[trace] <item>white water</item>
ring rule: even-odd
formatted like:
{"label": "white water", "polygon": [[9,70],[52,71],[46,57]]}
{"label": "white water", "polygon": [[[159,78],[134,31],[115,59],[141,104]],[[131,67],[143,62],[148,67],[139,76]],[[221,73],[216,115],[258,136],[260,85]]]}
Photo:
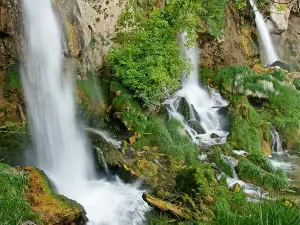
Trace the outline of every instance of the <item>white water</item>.
{"label": "white water", "polygon": [[76,111],[71,76],[62,76],[62,41],[61,30],[52,8],[50,0],[23,0],[25,37],[24,42],[24,56],[25,64],[23,70],[22,77],[30,123],[30,130],[32,135],[37,166],[45,171],[53,180],[59,193],[77,201],[84,206],[91,224],[119,225],[130,224],[141,224],[143,215],[147,208],[142,204],[141,191],[138,190],[138,185],[126,185],[117,178],[114,182],[109,182],[104,179],[97,180],[92,158],[84,137],[77,128]]}
{"label": "white water", "polygon": [[256,25],[258,29],[262,43],[265,52],[266,60],[267,60],[266,64],[271,64],[279,59],[275,51],[270,34],[269,30],[264,20],[263,16],[259,11],[255,4],[254,0],[250,0],[250,3],[252,7],[255,14],[255,19]]}
{"label": "white water", "polygon": [[[189,48],[185,47],[186,35],[184,32],[180,37],[179,43],[181,44],[181,56],[190,60],[192,64],[192,69],[187,79],[183,79],[183,88],[175,94],[173,98],[166,101],[165,103],[167,106],[170,117],[174,118],[180,121],[192,138],[195,143],[200,144],[212,145],[217,144],[225,143],[227,138],[228,132],[222,130],[222,123],[221,118],[218,114],[217,110],[221,107],[227,106],[228,104],[221,96],[218,91],[210,88],[210,94],[199,82],[199,56],[200,52],[197,46]],[[186,120],[183,115],[180,114],[179,109],[180,103],[184,98],[188,104],[189,110],[189,121]],[[190,122],[193,121],[198,124],[200,123],[202,128],[205,130],[205,133],[201,133],[192,128]],[[210,134],[217,134],[218,138],[212,138]]]}
{"label": "white water", "polygon": [[279,133],[274,129],[276,128],[272,126],[270,130],[272,139],[272,153],[275,154],[284,154],[284,149],[283,151],[281,139]]}
{"label": "white water", "polygon": [[87,128],[87,130],[91,130],[90,131],[99,135],[104,139],[105,139],[105,141],[111,144],[116,148],[121,148],[122,142],[123,141],[117,140],[111,136],[108,132],[98,129],[91,128]]}

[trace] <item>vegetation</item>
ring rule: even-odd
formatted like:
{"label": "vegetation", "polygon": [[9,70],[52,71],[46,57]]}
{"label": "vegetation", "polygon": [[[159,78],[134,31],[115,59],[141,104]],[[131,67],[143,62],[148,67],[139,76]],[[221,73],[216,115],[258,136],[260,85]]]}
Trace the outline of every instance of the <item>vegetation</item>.
{"label": "vegetation", "polygon": [[30,205],[26,197],[26,186],[29,180],[27,174],[23,172],[20,172],[4,164],[0,164],[0,194],[1,192],[0,199],[0,219],[1,223],[6,225],[15,224],[19,224],[28,220],[32,220],[34,221],[38,218],[37,215],[32,212]]}

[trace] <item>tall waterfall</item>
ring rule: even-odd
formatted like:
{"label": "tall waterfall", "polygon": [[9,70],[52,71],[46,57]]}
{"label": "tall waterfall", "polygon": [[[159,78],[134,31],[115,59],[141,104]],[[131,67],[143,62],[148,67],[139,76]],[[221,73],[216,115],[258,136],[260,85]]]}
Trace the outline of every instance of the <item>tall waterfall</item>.
{"label": "tall waterfall", "polygon": [[271,131],[272,143],[272,153],[275,154],[284,154],[284,149],[283,151],[281,139],[279,133],[276,131],[274,126],[272,126],[270,130]]}
{"label": "tall waterfall", "polygon": [[59,193],[77,201],[84,206],[91,224],[112,224],[116,225],[131,224],[140,224],[146,207],[141,204],[141,194],[136,185],[126,185],[116,178],[116,182],[109,182],[104,179],[97,180],[92,158],[84,137],[77,125],[76,116],[76,110],[71,76],[62,76],[62,40],[61,29],[53,11],[50,0],[23,0],[25,37],[24,42],[24,58],[25,62],[22,73],[22,79],[30,122],[30,129],[33,141],[34,155],[38,167],[44,170],[53,180]]}
{"label": "tall waterfall", "polygon": [[250,0],[250,3],[252,7],[255,14],[255,19],[256,25],[259,31],[260,36],[265,53],[266,59],[267,60],[266,64],[271,64],[279,59],[275,51],[272,41],[269,31],[269,30],[264,20],[263,16],[259,11],[255,4],[254,0]]}
{"label": "tall waterfall", "polygon": [[[225,143],[229,132],[223,131],[222,120],[218,112],[219,108],[227,106],[228,104],[215,89],[211,89],[210,94],[199,81],[199,48],[195,46],[190,48],[186,48],[186,33],[180,34],[179,40],[182,57],[189,60],[192,64],[192,69],[188,77],[183,76],[183,88],[175,94],[175,96],[165,102],[167,106],[170,117],[175,118],[181,122],[196,144],[202,144],[211,145]],[[182,104],[187,104],[189,113],[188,118],[180,112]]]}

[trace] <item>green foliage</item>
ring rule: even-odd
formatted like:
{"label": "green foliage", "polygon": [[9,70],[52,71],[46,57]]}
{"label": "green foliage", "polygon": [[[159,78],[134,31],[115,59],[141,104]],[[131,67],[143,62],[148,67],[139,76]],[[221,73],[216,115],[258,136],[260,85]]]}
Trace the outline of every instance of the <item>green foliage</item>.
{"label": "green foliage", "polygon": [[226,0],[216,0],[210,1],[202,0],[201,4],[202,2],[203,11],[201,17],[205,20],[208,32],[213,36],[216,37],[221,37],[225,34],[223,32],[225,24],[225,8],[226,4],[230,1]]}
{"label": "green foliage", "polygon": [[200,168],[195,168],[189,167],[191,168],[186,168],[181,171],[176,177],[176,188],[181,192],[183,192],[193,197],[200,195],[201,196],[205,196],[209,194],[209,185],[207,180]]}
{"label": "green foliage", "polygon": [[233,177],[233,172],[231,166],[227,163],[226,163],[222,157],[222,153],[220,148],[216,148],[213,152],[209,157],[211,161],[215,162],[218,168],[226,174],[227,176],[232,177]]}
{"label": "green foliage", "polygon": [[28,220],[36,221],[37,217],[31,210],[28,200],[25,198],[26,194],[25,191],[25,187],[28,183],[28,178],[26,174],[22,172],[19,172],[4,164],[0,164],[0,218],[1,224],[7,225],[14,224],[20,224]]}
{"label": "green foliage", "polygon": [[279,190],[284,189],[288,187],[288,180],[286,176],[281,174],[274,174],[270,173],[265,175],[264,174],[263,180],[262,182],[264,187],[268,190]]}
{"label": "green foliage", "polygon": [[90,73],[89,73],[86,80],[77,80],[77,84],[80,89],[83,90],[85,95],[94,103],[101,101],[103,101],[103,97],[97,80],[97,77]]}
{"label": "green foliage", "polygon": [[176,91],[179,86],[179,73],[184,70],[185,65],[178,53],[179,51],[174,30],[166,20],[162,18],[160,11],[154,11],[149,14],[147,18],[142,16],[138,24],[128,32],[119,34],[117,41],[123,46],[120,48],[113,48],[108,55],[108,62],[113,73],[122,83],[128,89],[137,97],[141,99],[148,108],[156,109],[165,98]]}
{"label": "green foliage", "polygon": [[256,152],[251,154],[247,157],[251,162],[252,162],[258,166],[259,166],[263,169],[269,172],[273,172],[275,171],[273,167],[268,158],[264,155],[263,154],[263,153]]}
{"label": "green foliage", "polygon": [[240,160],[237,167],[238,174],[241,178],[241,179],[254,181],[259,182],[261,181],[262,177],[262,171],[260,167],[256,165],[246,158],[241,160]]}
{"label": "green foliage", "polygon": [[281,81],[285,81],[286,80],[286,76],[284,71],[281,69],[277,70],[275,70],[272,75],[273,75],[273,78],[274,76],[277,80]]}
{"label": "green foliage", "polygon": [[300,79],[294,79],[293,82],[293,84],[297,90],[300,90]]}
{"label": "green foliage", "polygon": [[260,203],[250,203],[244,206],[243,207],[243,211],[240,215],[231,210],[230,206],[225,199],[221,199],[217,202],[216,209],[216,220],[211,224],[220,225],[251,225],[255,224],[266,225],[295,225],[300,223],[300,213],[299,206],[291,205],[293,206],[288,205],[283,202],[276,202],[268,201]]}

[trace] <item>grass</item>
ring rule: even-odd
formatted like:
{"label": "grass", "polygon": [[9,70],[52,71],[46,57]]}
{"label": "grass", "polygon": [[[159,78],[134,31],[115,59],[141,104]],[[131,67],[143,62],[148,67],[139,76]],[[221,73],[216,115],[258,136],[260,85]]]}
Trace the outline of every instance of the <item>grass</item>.
{"label": "grass", "polygon": [[232,211],[229,204],[223,199],[217,202],[216,211],[216,221],[210,224],[217,225],[251,225],[255,224],[264,225],[296,225],[300,224],[300,211],[299,206],[292,205],[285,202],[272,202],[250,203],[243,207],[244,212],[239,215]]}
{"label": "grass", "polygon": [[19,172],[4,164],[0,164],[0,218],[1,224],[5,225],[20,224],[25,221],[30,220],[34,221],[37,219],[37,215],[32,212],[30,205],[28,201],[25,196],[26,196],[26,190],[25,188],[29,181],[27,175],[23,172]]}
{"label": "grass", "polygon": [[251,181],[260,182],[262,178],[262,169],[258,166],[253,163],[249,160],[245,158],[245,159],[240,160],[237,167],[238,173],[238,174],[241,178],[242,179],[249,181],[249,180]]}

